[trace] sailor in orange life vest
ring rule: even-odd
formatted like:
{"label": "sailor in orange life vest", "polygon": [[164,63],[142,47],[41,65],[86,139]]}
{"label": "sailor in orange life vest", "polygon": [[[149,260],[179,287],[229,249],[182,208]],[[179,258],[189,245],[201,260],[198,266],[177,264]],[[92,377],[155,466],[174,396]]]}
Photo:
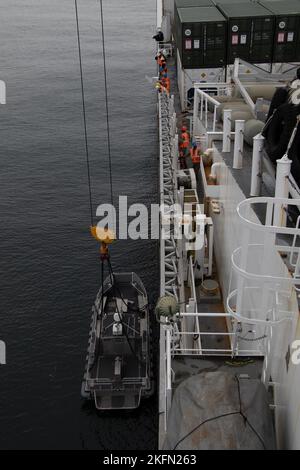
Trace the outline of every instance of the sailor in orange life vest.
{"label": "sailor in orange life vest", "polygon": [[188,134],[187,128],[184,124],[181,129],[181,132],[179,140],[179,157],[180,167],[181,169],[185,169],[187,168],[187,164],[186,159],[189,155],[190,139],[189,132]]}
{"label": "sailor in orange life vest", "polygon": [[161,66],[164,64],[166,64],[166,59],[164,55],[160,52],[159,53],[155,58],[155,59],[160,67]]}
{"label": "sailor in orange life vest", "polygon": [[197,179],[200,167],[200,158],[201,160],[200,153],[200,149],[198,149],[197,144],[195,141],[193,141],[192,146],[190,150],[190,154],[192,161],[193,166],[195,173]]}
{"label": "sailor in orange life vest", "polygon": [[155,86],[159,93],[166,92],[168,95],[169,93],[169,92],[166,86],[166,83],[161,80],[157,82],[156,81],[156,86]]}
{"label": "sailor in orange life vest", "polygon": [[188,131],[186,126],[182,126],[181,131],[180,139],[179,144],[179,148],[182,160],[183,165],[183,169],[187,167],[185,159],[189,156],[190,138]]}
{"label": "sailor in orange life vest", "polygon": [[160,81],[163,87],[165,88],[168,93],[170,93],[170,88],[171,84],[170,80],[167,75],[168,74],[163,74],[161,79]]}

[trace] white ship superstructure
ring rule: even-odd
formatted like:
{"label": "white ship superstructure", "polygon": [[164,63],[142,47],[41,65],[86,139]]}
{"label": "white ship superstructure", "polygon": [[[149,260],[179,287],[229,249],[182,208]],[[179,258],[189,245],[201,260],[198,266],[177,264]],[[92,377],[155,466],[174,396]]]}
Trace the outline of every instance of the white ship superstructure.
{"label": "white ship superstructure", "polygon": [[[170,315],[164,315],[163,304],[160,311],[159,432],[159,447],[167,449],[247,448],[247,443],[238,440],[222,441],[220,429],[206,428],[206,435],[211,436],[211,443],[205,438],[201,420],[221,420],[220,416],[208,415],[209,409],[218,410],[226,396],[227,377],[243,381],[243,393],[255,385],[264,420],[251,425],[251,409],[248,416],[249,448],[273,448],[263,437],[264,430],[274,427],[274,445],[279,449],[300,449],[300,424],[299,403],[300,368],[297,353],[300,337],[299,308],[300,271],[299,243],[300,229],[300,193],[295,175],[291,170],[290,150],[298,130],[298,120],[290,136],[286,150],[274,165],[267,156],[262,126],[256,123],[265,121],[272,97],[277,89],[286,87],[288,80],[293,80],[298,63],[255,64],[238,57],[221,69],[222,73],[210,72],[206,67],[194,67],[192,75],[183,67],[174,36],[174,0],[157,1],[157,28],[163,31],[166,40],[158,47],[169,53],[168,68],[173,69],[171,94],[164,92],[158,94],[160,153],[160,193],[164,211],[161,230],[165,230],[164,216],[172,217],[174,203],[182,206],[183,218],[190,214],[189,222],[203,240],[203,247],[189,245],[174,236],[175,224],[171,224],[169,238],[161,240],[160,260],[161,266],[160,297],[170,299]],[[178,142],[182,120],[188,122],[192,139],[196,140],[210,158],[202,159],[197,183],[193,168],[179,169]],[[213,379],[216,385],[210,389],[210,398],[200,404],[187,397],[196,391],[198,380],[200,398]],[[292,41],[292,32],[282,25],[281,30],[274,30],[278,41]],[[280,51],[274,42],[273,57],[280,57]],[[177,412],[182,427],[174,430]],[[222,421],[221,430],[231,426]],[[275,13],[271,19],[276,24]]]}

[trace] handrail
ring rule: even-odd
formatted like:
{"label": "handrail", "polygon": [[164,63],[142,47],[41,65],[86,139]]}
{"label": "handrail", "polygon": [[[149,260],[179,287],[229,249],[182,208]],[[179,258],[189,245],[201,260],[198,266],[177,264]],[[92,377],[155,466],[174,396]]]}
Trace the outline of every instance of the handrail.
{"label": "handrail", "polygon": [[[239,346],[232,340],[237,337],[237,341],[243,341],[243,338],[239,338],[237,331],[233,330],[232,332],[228,331],[209,331],[199,332],[199,338],[217,336],[219,337],[230,338],[230,349],[209,348],[187,347],[182,346],[180,341],[178,346],[178,338],[193,337],[195,336],[195,331],[176,331],[176,333],[170,337],[170,352],[171,356],[190,355],[195,355],[199,356],[208,355],[206,356],[222,354],[232,357],[237,354],[242,356],[245,355],[260,356],[264,354],[264,350],[244,349]],[[222,313],[206,312],[202,313],[194,312],[185,312],[177,314],[177,318],[197,318],[201,317],[218,318],[227,318],[235,320],[235,316],[230,312]],[[261,342],[266,338],[262,337],[254,340]]]}
{"label": "handrail", "polygon": [[[252,273],[247,271],[239,266],[236,260],[237,255],[242,252],[242,248],[238,246],[238,248],[234,250],[231,256],[232,266],[237,273],[242,277],[249,280],[266,281],[282,282],[284,281],[289,283],[292,285],[300,285],[300,279],[294,278],[290,276],[282,277],[284,276],[274,276],[267,274],[262,274]],[[247,246],[251,248],[256,247],[260,247],[263,249],[265,245],[261,244],[250,244]]]}
{"label": "handrail", "polygon": [[196,124],[198,118],[199,108],[200,103],[200,119],[202,122],[203,116],[203,104],[205,107],[205,126],[207,130],[208,124],[208,102],[212,103],[214,107],[213,118],[213,124],[212,129],[215,133],[217,116],[216,110],[221,105],[218,101],[206,92],[202,90],[200,86],[195,88],[194,100],[193,117],[193,136],[195,136],[195,132]]}
{"label": "handrail", "polygon": [[222,103],[219,102],[210,95],[205,92],[199,88],[195,89],[195,92],[199,94],[204,96],[207,100],[208,101],[217,106],[218,106]]}
{"label": "handrail", "polygon": [[[237,212],[241,222],[243,225],[256,231],[267,232],[271,234],[282,234],[291,235],[300,234],[299,229],[291,227],[285,227],[274,225],[267,224],[267,218],[269,213],[273,213],[275,207],[280,205],[285,206],[299,206],[299,199],[278,198],[266,197],[254,197],[243,200],[239,203],[237,207]],[[254,204],[266,204],[267,206],[265,224],[260,223],[259,221],[255,221],[249,220],[245,214],[244,216],[242,212],[246,206],[248,210]]]}
{"label": "handrail", "polygon": [[[226,305],[227,310],[228,310],[234,319],[239,322],[255,325],[277,326],[284,323],[292,320],[291,316],[286,316],[277,320],[272,320],[268,319],[264,320],[259,318],[252,318],[241,315],[235,311],[234,306],[233,309],[230,305],[230,301],[236,296],[238,292],[236,288],[227,296]],[[290,312],[282,312],[285,313],[285,314]]]}

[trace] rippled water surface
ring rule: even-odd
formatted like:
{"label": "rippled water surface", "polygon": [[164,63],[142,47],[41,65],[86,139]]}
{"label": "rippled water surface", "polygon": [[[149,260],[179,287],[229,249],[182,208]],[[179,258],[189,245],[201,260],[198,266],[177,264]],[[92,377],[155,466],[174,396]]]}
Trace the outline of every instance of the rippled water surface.
{"label": "rippled water surface", "polygon": [[[1,279],[0,288],[0,338],[7,343],[7,365],[0,367],[0,448],[131,449],[155,449],[157,434],[157,409],[155,396],[135,412],[100,415],[80,400],[80,388],[86,352],[91,307],[100,284],[100,271],[96,245],[89,235],[89,210],[82,124],[80,86],[73,0],[1,0],[0,11],[1,58],[0,77],[7,85],[7,105],[0,108],[0,151],[1,155],[0,196],[1,229],[0,238]],[[157,203],[157,152],[156,95],[146,77],[154,74],[154,44],[151,38],[155,21],[155,0],[104,0],[112,137],[113,169],[115,194],[129,195],[129,202]],[[104,105],[103,66],[101,51],[99,5],[98,0],[79,0],[93,192],[94,205],[109,201],[108,171]],[[142,278],[148,290],[151,302],[155,302],[158,291],[158,259],[156,242],[144,241],[118,242],[112,249],[112,259],[115,269],[136,271]]]}

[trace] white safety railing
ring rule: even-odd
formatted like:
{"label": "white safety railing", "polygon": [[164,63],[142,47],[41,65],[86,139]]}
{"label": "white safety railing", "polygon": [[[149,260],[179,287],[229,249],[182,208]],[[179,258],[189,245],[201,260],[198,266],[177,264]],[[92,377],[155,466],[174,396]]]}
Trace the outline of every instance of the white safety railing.
{"label": "white safety railing", "polygon": [[[298,269],[300,261],[300,247],[295,244],[300,235],[299,224],[294,227],[284,227],[276,225],[276,213],[283,208],[294,207],[298,205],[300,201],[280,198],[254,198],[247,199],[239,204],[237,210],[241,226],[243,245],[235,250],[232,255],[232,279],[234,275],[237,279],[235,289],[230,286],[227,301],[227,310],[237,321],[255,325],[276,325],[290,320],[293,313],[289,309],[289,304],[288,300],[293,293],[293,288],[299,288],[300,282],[297,271],[293,273],[293,267]],[[254,209],[264,216],[263,223],[258,222],[255,215]],[[293,266],[285,264],[283,260],[289,255],[293,261]]]}
{"label": "white safety railing", "polygon": [[[242,245],[232,253],[232,270],[227,303],[227,310],[234,320],[234,328],[244,323],[250,328],[256,328],[259,337],[265,337],[265,356],[263,368],[262,379],[266,386],[277,380],[289,345],[294,337],[299,316],[299,310],[297,296],[300,284],[299,272],[300,264],[300,248],[299,244],[300,230],[300,216],[294,227],[286,227],[277,225],[276,221],[278,212],[298,207],[300,199],[296,200],[285,198],[268,198],[256,197],[239,203],[237,210],[239,216]],[[254,211],[254,207],[259,214],[262,222],[257,219]]]}
{"label": "white safety railing", "polygon": [[[200,121],[203,121],[204,116],[204,124],[206,129],[209,130],[208,123],[208,103],[211,103],[213,106],[213,117],[211,125],[212,129],[211,129],[214,133],[216,129],[217,113],[217,108],[219,107],[220,103],[210,95],[199,88],[196,87],[194,97],[194,104],[193,117],[194,129],[193,133],[196,134],[197,132],[197,121],[199,113],[200,115]],[[200,107],[200,114],[199,111],[199,105]]]}
{"label": "white safety railing", "polygon": [[[213,140],[222,140],[222,152],[227,153],[231,152],[231,143],[234,138],[234,145],[233,168],[236,169],[241,169],[243,166],[244,134],[245,120],[236,120],[234,124],[234,131],[232,131],[232,109],[224,109],[223,114],[223,125],[222,130],[218,131],[216,129],[217,117],[217,108],[219,107],[220,103],[215,99],[202,90],[195,90],[195,98],[193,116],[193,135],[196,140],[199,133],[205,131],[207,138],[207,146],[210,148],[212,144]],[[214,107],[214,111],[212,112],[208,110],[208,103],[211,103]],[[212,116],[212,120],[209,119],[208,115]],[[211,126],[212,130],[209,130]]]}
{"label": "white safety railing", "polygon": [[[287,198],[290,196],[295,200],[300,199],[300,189],[291,173],[291,166],[292,162],[286,154],[280,159],[277,160],[276,165],[276,175],[275,170],[270,161],[266,160],[264,157],[264,137],[259,133],[253,140],[252,166],[251,173],[251,183],[250,196],[257,197],[261,195],[263,176],[263,168],[271,177],[275,179],[275,197],[282,198]],[[285,226],[287,221],[286,212],[282,207],[281,209],[276,211],[276,225],[281,225]],[[300,205],[298,202],[297,206],[300,210]]]}
{"label": "white safety railing", "polygon": [[173,55],[173,44],[168,42],[159,42],[158,45],[158,52],[160,51],[164,51],[167,57],[165,58],[172,57]]}
{"label": "white safety railing", "polygon": [[[234,331],[196,331],[178,331],[170,330],[172,334],[169,336],[170,344],[169,351],[172,359],[178,356],[188,356],[192,355],[205,356],[228,356],[232,357],[239,356],[264,356],[266,348],[265,343],[265,335],[259,336],[259,338],[255,338],[255,331],[251,329],[252,337],[244,337],[240,334],[238,328]],[[194,323],[198,320],[207,318],[212,319],[225,319],[229,325],[233,324],[235,320],[231,314],[227,313],[217,313],[211,312],[207,313],[189,312],[177,314],[178,320]],[[204,338],[213,338],[217,344],[217,338],[228,339],[229,346],[226,348],[209,347],[211,348],[199,347],[199,341],[202,345]],[[247,340],[251,344],[256,343],[256,348],[246,348]]]}
{"label": "white safety railing", "polygon": [[[229,96],[231,92],[231,88],[227,84],[221,83],[194,83],[194,96],[193,119],[193,135],[197,135],[199,132],[199,125],[201,121],[205,127],[207,131],[211,130],[212,132],[216,132],[217,114],[217,109],[220,105],[219,101],[213,97],[213,94]],[[209,103],[213,109],[212,113],[209,108]],[[212,118],[210,119],[211,114]]]}

